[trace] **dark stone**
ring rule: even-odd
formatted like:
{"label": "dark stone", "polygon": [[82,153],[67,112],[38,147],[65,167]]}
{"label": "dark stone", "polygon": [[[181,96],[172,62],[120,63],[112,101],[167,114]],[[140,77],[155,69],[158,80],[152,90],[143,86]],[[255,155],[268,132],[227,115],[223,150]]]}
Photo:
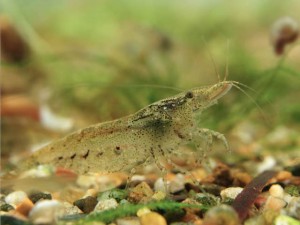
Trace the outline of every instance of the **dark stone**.
{"label": "dark stone", "polygon": [[94,209],[97,204],[98,203],[96,198],[91,196],[89,196],[83,199],[79,199],[72,204],[76,206],[85,213],[89,213],[94,210]]}
{"label": "dark stone", "polygon": [[6,203],[5,203],[1,205],[0,210],[3,211],[7,212],[14,209],[14,207]]}
{"label": "dark stone", "polygon": [[29,199],[34,203],[35,203],[41,199],[46,199],[51,200],[52,198],[51,194],[40,192],[33,192],[35,193],[31,193],[29,196]]}
{"label": "dark stone", "polygon": [[288,168],[288,169],[292,174],[294,176],[300,176],[300,164],[298,164],[296,165]]}
{"label": "dark stone", "polygon": [[12,216],[2,215],[0,217],[0,224],[3,225],[29,225],[32,224],[25,221],[21,220],[20,220]]}

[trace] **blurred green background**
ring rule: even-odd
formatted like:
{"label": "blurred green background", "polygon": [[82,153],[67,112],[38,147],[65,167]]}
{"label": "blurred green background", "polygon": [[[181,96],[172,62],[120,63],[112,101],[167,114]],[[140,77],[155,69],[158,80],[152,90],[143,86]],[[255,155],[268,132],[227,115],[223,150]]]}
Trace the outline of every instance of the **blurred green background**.
{"label": "blurred green background", "polygon": [[2,0],[1,5],[1,15],[16,29],[30,50],[21,62],[6,60],[2,63],[2,89],[2,95],[15,93],[27,96],[38,104],[47,104],[55,114],[74,119],[76,128],[128,115],[153,102],[192,87],[218,83],[218,72],[222,79],[228,66],[228,80],[235,80],[248,86],[255,91],[243,87],[249,96],[244,95],[240,90],[234,89],[216,105],[209,109],[201,117],[201,125],[225,133],[244,121],[251,121],[271,130],[280,125],[299,129],[300,115],[299,97],[300,93],[300,50],[299,41],[287,47],[284,55],[276,55],[270,40],[270,33],[273,22],[284,16],[289,16],[300,22],[299,14],[300,2],[296,0],[283,1],[275,0],[227,1],[215,0],[211,1],[205,0],[126,1],[92,0],[87,1],[69,0],[36,1],[30,0]]}

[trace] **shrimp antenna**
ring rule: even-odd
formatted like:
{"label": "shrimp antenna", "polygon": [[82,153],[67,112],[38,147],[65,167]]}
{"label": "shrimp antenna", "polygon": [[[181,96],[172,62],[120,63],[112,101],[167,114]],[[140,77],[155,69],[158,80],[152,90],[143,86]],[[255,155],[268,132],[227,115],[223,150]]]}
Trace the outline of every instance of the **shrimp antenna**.
{"label": "shrimp antenna", "polygon": [[246,87],[250,90],[252,90],[251,88],[246,85],[242,85],[244,84],[234,82],[233,85],[233,86],[239,90],[252,101],[259,110],[264,120],[268,123],[270,123],[270,121],[266,115],[265,115],[264,111],[251,95],[250,95],[243,89],[239,86],[237,85],[240,85]]}
{"label": "shrimp antenna", "polygon": [[208,47],[208,44],[205,38],[203,36],[202,38],[202,42],[203,40],[204,44],[207,48],[208,53],[214,68],[215,72],[216,73],[218,78],[218,82],[219,82],[221,81],[219,73],[217,69],[217,67],[214,59],[211,52]]}
{"label": "shrimp antenna", "polygon": [[224,81],[226,81],[228,77],[229,73],[229,67],[228,69],[229,65],[229,41],[227,38],[226,51],[226,61],[225,74]]}

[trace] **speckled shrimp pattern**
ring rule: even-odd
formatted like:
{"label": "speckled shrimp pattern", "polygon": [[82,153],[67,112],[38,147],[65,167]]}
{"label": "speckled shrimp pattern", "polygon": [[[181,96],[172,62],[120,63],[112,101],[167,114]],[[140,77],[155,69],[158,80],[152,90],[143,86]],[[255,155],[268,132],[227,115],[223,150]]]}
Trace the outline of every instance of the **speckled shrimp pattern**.
{"label": "speckled shrimp pattern", "polygon": [[[205,109],[214,104],[231,89],[235,82],[233,81],[223,81],[211,86],[199,88],[194,88],[169,98],[164,99],[149,105],[134,114],[116,120],[98,124],[80,130],[54,142],[36,152],[25,161],[24,166],[28,168],[42,164],[47,164],[66,168],[70,169],[79,174],[83,174],[91,172],[106,172],[129,171],[139,165],[155,162],[160,169],[164,169],[158,158],[163,157],[169,160],[171,154],[177,150],[180,145],[184,145],[188,143],[194,143],[196,147],[201,142],[205,141],[208,146],[211,146],[214,137],[220,139],[228,149],[227,142],[223,134],[204,128],[199,128],[196,122],[196,115],[200,113]],[[198,146],[198,156],[201,157],[200,150]]]}

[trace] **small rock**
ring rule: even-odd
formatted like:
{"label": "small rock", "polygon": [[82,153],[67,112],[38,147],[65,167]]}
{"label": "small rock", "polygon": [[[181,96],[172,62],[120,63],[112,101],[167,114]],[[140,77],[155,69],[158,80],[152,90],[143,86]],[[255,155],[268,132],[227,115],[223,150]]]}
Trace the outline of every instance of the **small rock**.
{"label": "small rock", "polygon": [[140,219],[141,225],[167,225],[167,223],[164,217],[159,214],[155,212],[152,212],[145,214],[140,217]]}
{"label": "small rock", "polygon": [[118,205],[117,201],[115,199],[111,198],[111,199],[100,200],[96,206],[95,205],[94,211],[101,211],[109,209],[116,208]]}
{"label": "small rock", "polygon": [[103,200],[113,198],[117,200],[119,202],[127,197],[128,193],[127,190],[120,189],[116,188],[100,193],[99,194],[97,199],[99,200]]}
{"label": "small rock", "polygon": [[273,210],[268,210],[256,216],[252,216],[248,219],[246,220],[244,224],[247,225],[273,225],[274,223],[275,218],[278,216],[278,212],[272,211]]}
{"label": "small rock", "polygon": [[275,211],[278,211],[285,207],[287,204],[287,203],[284,199],[284,190],[280,185],[276,184],[275,184],[271,186],[269,190],[270,195],[267,199],[264,208],[264,210],[271,209]]}
{"label": "small rock", "polygon": [[253,179],[248,173],[244,172],[237,171],[237,172],[234,171],[232,175],[233,179],[233,186],[240,187],[244,187]]}
{"label": "small rock", "polygon": [[192,184],[195,180],[200,181],[201,181],[207,177],[207,171],[205,169],[201,168],[194,169],[193,167],[193,169],[190,173],[185,176],[186,178],[186,182],[189,183],[187,182],[192,182]]}
{"label": "small rock", "polygon": [[[169,220],[174,220],[174,218],[176,222],[176,220],[180,220],[184,222],[190,224],[188,223],[194,224],[194,222],[199,220],[200,219],[198,215],[199,215],[200,210],[199,209],[191,208],[186,208],[182,213],[176,212],[179,214],[177,215],[170,215],[173,217],[169,217]],[[189,201],[188,199],[185,200]],[[177,219],[176,218],[177,216]]]}
{"label": "small rock", "polygon": [[128,199],[130,202],[139,203],[137,202],[144,203],[150,201],[154,193],[150,186],[145,182],[142,182],[135,187],[129,192]]}
{"label": "small rock", "polygon": [[[184,211],[175,210],[178,212],[176,212],[178,220],[179,220],[180,217],[180,221],[186,222],[190,223],[188,222],[195,223],[193,222],[199,220],[199,216],[198,216],[201,210],[197,208],[192,208],[188,207],[184,209]],[[190,198],[186,198],[182,203],[184,203],[194,205],[198,205],[199,203],[199,202],[195,200]],[[172,215],[171,219],[169,216],[169,219],[172,220],[176,218],[176,215]],[[180,213],[184,212],[183,213],[183,214]]]}
{"label": "small rock", "polygon": [[32,223],[37,224],[55,224],[55,221],[56,223],[58,217],[62,216],[64,213],[64,205],[56,200],[44,200],[36,203],[34,207],[32,209],[29,214],[29,218]]}
{"label": "small rock", "polygon": [[[290,171],[293,176],[295,176],[300,177],[300,164],[296,164],[296,165],[289,167],[288,170]],[[298,146],[300,145],[300,137],[298,143],[299,143]]]}
{"label": "small rock", "polygon": [[118,224],[116,225],[139,225],[141,224],[139,220],[139,218],[135,217],[126,217],[128,218],[123,218],[117,219],[116,223]]}
{"label": "small rock", "polygon": [[264,210],[272,209],[274,211],[278,211],[285,207],[288,204],[281,198],[275,197],[271,195],[267,198],[264,208]]}
{"label": "small rock", "polygon": [[3,204],[1,204],[0,211],[10,212],[8,211],[13,210],[14,210],[14,207],[9,204],[5,203]]}
{"label": "small rock", "polygon": [[16,191],[14,192],[13,192],[9,194],[5,197],[5,201],[6,203],[11,205],[15,207],[23,201],[24,201],[25,198],[27,198],[27,194],[25,192],[21,191]]}
{"label": "small rock", "polygon": [[89,196],[83,199],[80,199],[74,202],[73,204],[79,208],[82,212],[87,214],[94,210],[94,209],[97,204],[98,203],[96,198],[91,196]]}
{"label": "small rock", "polygon": [[[203,191],[217,196],[220,195],[221,190],[223,190],[223,187],[219,186],[221,185],[211,184],[204,184],[200,186],[200,190],[204,190]],[[199,189],[198,187],[198,191],[199,193]],[[197,192],[197,189],[196,190]]]}
{"label": "small rock", "polygon": [[295,218],[299,220],[300,220],[300,197],[293,197],[290,201],[288,205],[284,210],[286,214],[287,215]]}
{"label": "small rock", "polygon": [[152,212],[151,211],[149,208],[145,207],[142,208],[137,211],[137,216],[140,217],[145,214]]}
{"label": "small rock", "polygon": [[280,171],[276,176],[277,183],[278,182],[283,182],[292,178],[292,176],[293,176],[291,172],[287,171]]}
{"label": "small rock", "polygon": [[119,203],[120,205],[125,204],[130,204],[130,202],[126,199],[122,199]]}
{"label": "small rock", "polygon": [[175,179],[171,180],[169,185],[168,189],[170,193],[174,193],[184,190],[185,186],[184,181],[185,183],[185,179],[184,175],[180,174],[176,174]]}
{"label": "small rock", "polygon": [[299,220],[293,218],[285,215],[280,215],[275,219],[274,224],[275,225],[298,225],[300,224]]}
{"label": "small rock", "polygon": [[284,193],[284,189],[279,185],[277,184],[275,184],[270,187],[269,192],[271,196],[279,198],[283,198]]}
{"label": "small rock", "polygon": [[257,171],[255,172],[260,173],[261,173],[266,170],[270,170],[274,168],[276,165],[277,164],[275,158],[271,156],[266,156],[263,160],[262,162],[257,165]]}
{"label": "small rock", "polygon": [[162,200],[166,198],[166,193],[161,191],[159,191],[155,192],[152,196],[152,199],[158,201]]}
{"label": "small rock", "polygon": [[165,189],[169,189],[170,181],[167,181],[160,177],[160,178],[157,179],[154,184],[154,189],[157,193],[158,191],[162,192],[167,193],[167,190]]}
{"label": "small rock", "polygon": [[77,206],[73,205],[68,202],[63,202],[63,203],[65,210],[65,215],[76,215],[82,213],[82,212]]}
{"label": "small rock", "polygon": [[47,193],[39,192],[33,192],[35,193],[31,193],[29,196],[29,199],[34,203],[35,203],[40,200],[42,199],[44,200],[48,199],[46,200],[51,200],[52,198],[51,194]]}
{"label": "small rock", "polygon": [[230,187],[228,188],[227,188],[221,191],[220,195],[223,200],[227,198],[234,199],[238,196],[237,195],[241,193],[243,189],[244,188],[238,187]]}
{"label": "small rock", "polygon": [[21,214],[25,216],[27,216],[33,207],[34,205],[30,199],[29,198],[25,198],[23,201],[16,206],[16,211]]}
{"label": "small rock", "polygon": [[198,202],[206,206],[215,206],[220,202],[219,198],[218,198],[215,196],[211,194],[207,193],[198,193],[192,198],[194,199]]}
{"label": "small rock", "polygon": [[227,205],[218,205],[220,206],[216,206],[208,210],[206,214],[204,215],[203,224],[204,225],[239,225],[240,223],[239,219],[237,214],[233,208]]}
{"label": "small rock", "polygon": [[[154,189],[156,192],[159,191],[167,193],[167,192],[172,193],[175,193],[180,191],[184,189],[185,187],[185,179],[184,175],[180,174],[178,174],[171,176],[171,174],[169,174],[170,179],[166,180],[165,180],[162,178],[157,179],[155,183],[154,184]],[[167,187],[167,191],[166,190]]]}
{"label": "small rock", "polygon": [[221,186],[228,187],[232,185],[233,179],[231,172],[231,168],[227,165],[222,163],[218,163],[216,167],[213,169],[213,173],[209,176],[208,175],[207,180],[202,181],[204,182],[208,182],[208,183],[212,182],[213,183]]}

